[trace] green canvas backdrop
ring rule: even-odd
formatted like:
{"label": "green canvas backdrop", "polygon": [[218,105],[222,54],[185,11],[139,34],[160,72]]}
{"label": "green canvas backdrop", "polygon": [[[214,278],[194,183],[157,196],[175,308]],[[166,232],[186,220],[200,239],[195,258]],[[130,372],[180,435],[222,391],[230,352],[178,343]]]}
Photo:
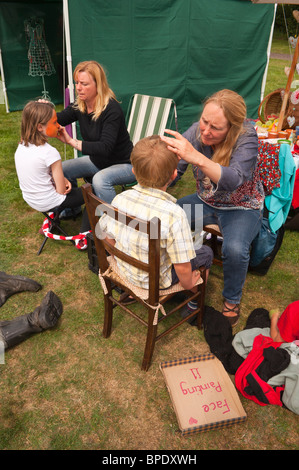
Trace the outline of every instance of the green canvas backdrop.
{"label": "green canvas backdrop", "polygon": [[40,2],[33,1],[25,2],[0,2],[0,45],[1,49],[5,80],[10,111],[14,111],[22,109],[27,101],[42,96],[43,86],[42,78],[38,76],[33,77],[28,75],[29,70],[28,49],[29,45],[25,34],[24,21],[30,18],[42,18],[44,22],[45,38],[56,73],[49,76],[45,76],[45,84],[51,98],[54,103],[63,103],[63,10],[62,1],[55,1],[52,0]]}
{"label": "green canvas backdrop", "polygon": [[[109,82],[126,113],[131,94],[140,93],[173,98],[178,106],[179,131],[183,132],[193,122],[197,120],[204,98],[222,88],[230,88],[243,95],[248,108],[248,117],[256,118],[260,100],[262,81],[267,61],[267,49],[275,5],[263,4],[254,4],[249,0],[152,0],[148,2],[143,0],[114,0],[110,2],[103,0],[72,0],[68,2],[69,11],[72,64],[74,68],[78,62],[91,59],[99,61],[105,67]],[[23,20],[36,8],[45,18],[46,39],[54,62],[62,67],[62,45],[60,41],[62,2],[49,0],[45,2],[0,2],[0,36],[10,107],[19,110],[25,101],[35,96],[40,87],[30,88],[29,83],[40,79],[28,77],[28,62],[24,45]],[[54,80],[60,79],[60,92],[55,93],[48,82],[52,99],[62,101],[64,85],[58,73]]]}
{"label": "green canvas backdrop", "polygon": [[126,110],[131,94],[140,93],[173,98],[178,105],[179,129],[183,131],[198,118],[203,99],[221,88],[230,88],[241,94],[246,100],[249,117],[256,117],[260,100],[262,81],[267,61],[267,48],[274,12],[274,5],[257,5],[248,0],[153,0],[149,2],[142,0],[113,0],[113,2],[85,0],[83,9],[81,0],[69,0],[70,29],[73,66],[83,60],[94,59],[100,62],[106,69],[110,85]]}

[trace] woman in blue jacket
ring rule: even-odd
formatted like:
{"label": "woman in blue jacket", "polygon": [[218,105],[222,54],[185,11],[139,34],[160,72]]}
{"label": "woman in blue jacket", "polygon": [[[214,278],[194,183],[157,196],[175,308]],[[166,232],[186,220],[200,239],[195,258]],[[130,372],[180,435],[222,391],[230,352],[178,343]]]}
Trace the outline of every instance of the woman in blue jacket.
{"label": "woman in blue jacket", "polygon": [[197,192],[178,200],[178,204],[191,214],[190,224],[192,229],[198,226],[199,218],[201,224],[217,224],[220,228],[223,238],[222,253],[224,281],[223,295],[224,299],[222,312],[228,319],[233,327],[237,324],[240,314],[240,305],[244,283],[246,278],[249,261],[251,243],[259,231],[261,226],[264,192],[257,169],[258,141],[256,132],[252,125],[246,120],[246,106],[242,97],[231,90],[221,90],[209,98],[205,103],[199,122],[195,123],[182,135],[170,130],[165,131],[175,138],[163,137],[171,150],[177,154],[180,160],[178,166],[178,173],[183,174],[188,164],[192,164],[197,187]]}

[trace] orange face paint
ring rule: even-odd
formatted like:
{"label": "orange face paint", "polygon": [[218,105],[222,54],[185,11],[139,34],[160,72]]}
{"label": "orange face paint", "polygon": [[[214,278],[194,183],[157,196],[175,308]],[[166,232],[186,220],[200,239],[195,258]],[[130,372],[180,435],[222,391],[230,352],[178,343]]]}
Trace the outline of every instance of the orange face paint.
{"label": "orange face paint", "polygon": [[49,137],[57,137],[57,135],[60,129],[60,126],[57,121],[57,116],[55,111],[53,111],[53,113],[52,117],[48,122],[46,126],[46,135]]}

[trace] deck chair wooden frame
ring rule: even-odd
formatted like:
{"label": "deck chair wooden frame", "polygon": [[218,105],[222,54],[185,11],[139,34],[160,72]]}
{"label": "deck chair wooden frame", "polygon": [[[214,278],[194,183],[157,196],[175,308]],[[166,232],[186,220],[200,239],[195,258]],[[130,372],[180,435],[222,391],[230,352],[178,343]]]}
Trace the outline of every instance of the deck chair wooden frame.
{"label": "deck chair wooden frame", "polygon": [[[92,188],[90,184],[84,184],[82,189],[93,235],[99,266],[99,276],[104,292],[104,303],[105,307],[103,331],[103,336],[106,338],[110,336],[112,330],[113,310],[117,306],[145,326],[147,330],[144,352],[141,369],[147,371],[151,362],[156,342],[185,322],[197,316],[197,327],[202,328],[202,318],[204,309],[205,293],[206,269],[202,268],[197,292],[186,291],[178,284],[166,290],[159,290],[160,255],[160,221],[157,217],[147,222],[125,214],[108,204],[103,202],[92,193]],[[96,234],[99,217],[102,213],[107,213],[112,217],[144,233],[148,234],[149,238],[149,254],[147,263],[138,260],[112,246],[102,235],[99,239]],[[134,266],[147,272],[149,277],[149,289],[140,289],[130,283],[129,279],[122,277],[115,266],[115,256]],[[166,319],[182,308],[191,300],[198,301],[198,308],[184,319],[179,314],[177,322],[165,326]],[[120,287],[127,294],[135,298],[142,307],[139,314],[130,309],[120,298],[116,298],[114,286]],[[176,306],[170,305],[170,310],[166,312],[166,307],[165,303],[179,291],[182,291],[188,296]],[[160,333],[162,321],[164,321],[164,328]],[[155,237],[149,235],[154,229]]]}
{"label": "deck chair wooden frame", "polygon": [[223,264],[221,257],[221,243],[218,242],[218,237],[222,237],[222,234],[218,225],[214,224],[203,225],[203,231],[210,234],[210,239],[207,243],[210,245],[214,255],[213,264],[218,264],[216,265],[222,266]]}
{"label": "deck chair wooden frame", "polygon": [[[143,138],[153,135],[158,135],[162,136],[167,125],[171,128],[174,118],[176,130],[178,132],[177,115],[176,104],[172,98],[165,98],[139,94],[134,94],[131,98],[129,104],[126,117],[127,127],[133,145]],[[133,183],[121,185],[123,190],[132,187],[138,182],[134,181]]]}

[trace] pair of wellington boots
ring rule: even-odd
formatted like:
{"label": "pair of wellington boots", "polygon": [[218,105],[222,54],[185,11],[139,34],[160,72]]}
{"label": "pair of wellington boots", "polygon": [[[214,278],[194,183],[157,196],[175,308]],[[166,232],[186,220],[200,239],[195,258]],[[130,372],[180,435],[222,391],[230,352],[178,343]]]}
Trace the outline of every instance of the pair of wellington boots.
{"label": "pair of wellington boots", "polygon": [[[25,340],[34,334],[41,332],[49,328],[53,328],[57,323],[63,311],[63,307],[61,302],[57,295],[53,292],[49,291],[42,300],[41,305],[37,307],[34,311],[28,314],[17,317],[11,320],[0,321],[0,339],[4,344],[5,350],[16,345]],[[0,272],[0,307],[4,304],[9,297],[19,292],[28,291],[36,292],[42,288],[40,284],[33,280],[22,276],[17,276],[9,275],[4,272]]]}

